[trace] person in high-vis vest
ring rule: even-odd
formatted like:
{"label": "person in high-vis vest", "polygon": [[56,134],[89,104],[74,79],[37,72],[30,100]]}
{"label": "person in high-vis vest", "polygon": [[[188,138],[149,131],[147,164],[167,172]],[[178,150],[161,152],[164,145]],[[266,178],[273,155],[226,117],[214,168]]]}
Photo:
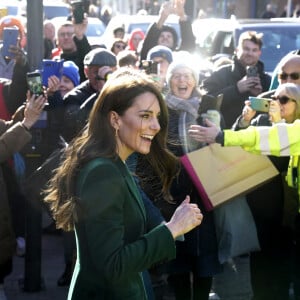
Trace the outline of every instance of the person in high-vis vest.
{"label": "person in high-vis vest", "polygon": [[[294,234],[295,240],[294,258],[293,265],[294,270],[292,279],[294,286],[294,294],[296,300],[300,300],[300,86],[288,82],[287,87],[299,89],[298,96],[293,97],[287,97],[282,93],[276,95],[276,99],[270,101],[270,109],[269,113],[272,126],[249,126],[248,128],[237,131],[229,130],[222,130],[213,123],[206,119],[207,127],[196,125],[190,126],[189,135],[199,142],[205,142],[209,144],[216,142],[224,146],[240,146],[247,151],[255,154],[279,156],[289,156],[290,158],[286,179],[289,186],[298,190],[299,201],[298,206],[298,213],[295,219],[295,230]],[[290,119],[282,119],[277,116],[282,115],[282,109],[291,109],[291,113],[294,117]],[[281,115],[278,110],[278,106],[281,110]],[[244,114],[251,113],[245,110]]]}

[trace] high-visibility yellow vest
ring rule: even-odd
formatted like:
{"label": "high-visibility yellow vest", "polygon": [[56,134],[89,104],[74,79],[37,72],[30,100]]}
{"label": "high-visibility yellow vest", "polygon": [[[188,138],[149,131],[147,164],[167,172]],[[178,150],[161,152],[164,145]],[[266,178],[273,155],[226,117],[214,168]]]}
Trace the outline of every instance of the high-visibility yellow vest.
{"label": "high-visibility yellow vest", "polygon": [[[300,152],[300,120],[296,120],[293,124],[279,123],[270,127],[266,126],[251,126],[244,130],[236,131],[228,130],[224,130],[224,146],[239,146],[252,153],[267,155],[282,156],[290,156],[290,160],[286,178],[288,185],[298,189],[299,199],[300,204],[300,159],[299,160]],[[300,211],[300,205],[299,206],[299,213]]]}

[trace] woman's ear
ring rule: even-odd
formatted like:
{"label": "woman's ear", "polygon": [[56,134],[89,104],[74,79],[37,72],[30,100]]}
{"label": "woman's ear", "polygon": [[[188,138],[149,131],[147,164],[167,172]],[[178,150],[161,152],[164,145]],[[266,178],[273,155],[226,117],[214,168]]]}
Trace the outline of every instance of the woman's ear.
{"label": "woman's ear", "polygon": [[120,126],[120,118],[117,112],[113,111],[111,111],[110,114],[110,121],[111,125],[114,129],[118,130]]}

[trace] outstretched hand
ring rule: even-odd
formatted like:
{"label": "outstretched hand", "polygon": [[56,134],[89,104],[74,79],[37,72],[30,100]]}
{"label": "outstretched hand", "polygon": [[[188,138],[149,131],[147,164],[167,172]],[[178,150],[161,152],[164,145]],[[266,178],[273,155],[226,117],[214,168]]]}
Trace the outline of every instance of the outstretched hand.
{"label": "outstretched hand", "polygon": [[190,197],[186,195],[186,198],[176,210],[173,215],[171,219],[166,225],[168,227],[172,234],[174,239],[188,232],[201,224],[203,218],[202,214],[196,203],[190,203]]}
{"label": "outstretched hand", "polygon": [[205,124],[206,122],[207,127],[202,126],[198,125],[191,125],[189,130],[188,132],[190,137],[199,142],[202,142],[210,144],[210,143],[214,143],[217,136],[220,131],[220,128],[218,127],[212,122],[207,119],[205,119]]}

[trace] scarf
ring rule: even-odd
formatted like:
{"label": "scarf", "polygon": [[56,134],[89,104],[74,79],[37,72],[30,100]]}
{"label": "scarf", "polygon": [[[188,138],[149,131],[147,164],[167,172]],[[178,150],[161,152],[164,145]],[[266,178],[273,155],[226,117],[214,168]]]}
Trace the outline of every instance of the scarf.
{"label": "scarf", "polygon": [[199,143],[190,138],[188,132],[190,125],[197,123],[198,113],[199,108],[200,104],[200,100],[199,97],[193,96],[187,100],[179,98],[173,95],[168,94],[165,99],[168,107],[173,110],[179,112],[178,129],[178,134],[180,142],[182,146],[183,152],[186,153],[190,152],[199,148]]}

